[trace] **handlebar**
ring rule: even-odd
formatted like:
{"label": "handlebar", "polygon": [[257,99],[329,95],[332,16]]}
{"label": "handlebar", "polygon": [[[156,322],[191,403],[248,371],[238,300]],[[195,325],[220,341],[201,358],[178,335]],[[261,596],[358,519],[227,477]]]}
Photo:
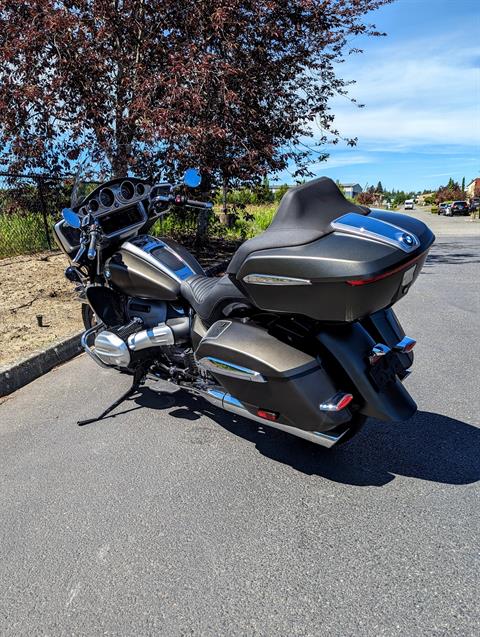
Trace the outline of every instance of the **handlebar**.
{"label": "handlebar", "polygon": [[87,256],[89,260],[94,260],[96,256],[96,247],[98,236],[98,231],[93,229],[90,235],[90,241]]}
{"label": "handlebar", "polygon": [[177,194],[171,194],[167,195],[157,195],[152,198],[152,203],[166,203],[172,205],[182,205],[195,208],[206,209],[211,209],[214,205],[210,202],[205,202],[189,199],[184,196]]}
{"label": "handlebar", "polygon": [[82,243],[76,255],[72,261],[72,265],[75,267],[78,267],[82,265],[81,260],[85,251],[85,245],[86,244]]}

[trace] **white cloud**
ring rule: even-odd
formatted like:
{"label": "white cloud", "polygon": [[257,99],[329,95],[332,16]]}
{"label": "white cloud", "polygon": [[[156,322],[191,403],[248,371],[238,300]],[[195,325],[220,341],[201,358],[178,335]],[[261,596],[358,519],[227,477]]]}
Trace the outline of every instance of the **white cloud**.
{"label": "white cloud", "polygon": [[370,156],[351,152],[349,153],[330,157],[325,161],[315,163],[310,166],[313,169],[320,167],[325,170],[353,165],[367,164],[372,162],[373,158]]}
{"label": "white cloud", "polygon": [[404,41],[399,45],[387,45],[382,48],[381,55],[366,53],[348,61],[338,70],[344,79],[354,79],[358,82],[351,87],[350,95],[366,105],[360,110],[343,98],[338,98],[333,105],[336,126],[346,137],[358,137],[360,145],[364,142],[387,144],[399,144],[406,147],[424,144],[442,145],[457,144],[480,147],[480,69],[474,65],[480,56],[480,46],[465,45],[465,33],[457,33],[443,34],[439,37]]}

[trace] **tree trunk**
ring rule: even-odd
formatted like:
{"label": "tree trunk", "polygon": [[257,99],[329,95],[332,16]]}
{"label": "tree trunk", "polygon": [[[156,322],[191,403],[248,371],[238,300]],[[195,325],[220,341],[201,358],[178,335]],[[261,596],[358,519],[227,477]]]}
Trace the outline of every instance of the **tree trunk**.
{"label": "tree trunk", "polygon": [[228,210],[227,207],[228,184],[228,180],[224,175],[223,179],[222,190],[222,199],[223,203],[222,212],[226,215]]}

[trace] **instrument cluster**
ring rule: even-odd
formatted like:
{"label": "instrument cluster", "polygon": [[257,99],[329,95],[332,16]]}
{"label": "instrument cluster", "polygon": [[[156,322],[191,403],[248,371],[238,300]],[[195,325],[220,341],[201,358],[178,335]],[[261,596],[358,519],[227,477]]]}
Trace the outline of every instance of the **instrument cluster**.
{"label": "instrument cluster", "polygon": [[80,215],[84,215],[90,212],[96,216],[122,208],[142,201],[148,197],[151,187],[149,184],[137,179],[126,179],[128,178],[114,181],[107,185],[94,190],[88,197],[84,205],[79,208]]}

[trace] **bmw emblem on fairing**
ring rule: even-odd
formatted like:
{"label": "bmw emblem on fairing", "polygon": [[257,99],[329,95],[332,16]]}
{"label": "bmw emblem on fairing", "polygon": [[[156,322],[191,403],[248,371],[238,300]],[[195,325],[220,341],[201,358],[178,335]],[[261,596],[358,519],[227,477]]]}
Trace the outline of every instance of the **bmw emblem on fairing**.
{"label": "bmw emblem on fairing", "polygon": [[408,234],[404,233],[402,236],[402,240],[405,241],[403,242],[409,246],[411,246],[414,244],[414,240],[412,236]]}

